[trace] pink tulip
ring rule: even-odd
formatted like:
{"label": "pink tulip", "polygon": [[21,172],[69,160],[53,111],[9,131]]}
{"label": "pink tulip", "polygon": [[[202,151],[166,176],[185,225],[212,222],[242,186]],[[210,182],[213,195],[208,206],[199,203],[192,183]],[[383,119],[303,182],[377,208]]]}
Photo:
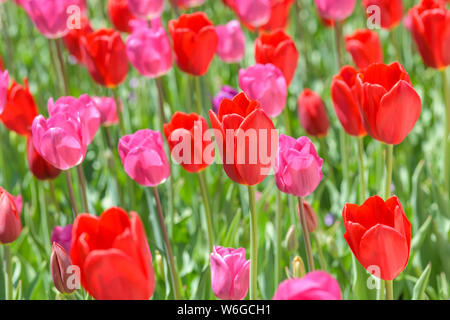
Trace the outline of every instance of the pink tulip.
{"label": "pink tulip", "polygon": [[87,8],[84,0],[28,0],[21,3],[38,30],[47,38],[59,38],[67,34],[70,27],[76,28],[77,14],[79,14]]}
{"label": "pink tulip", "polygon": [[258,101],[267,115],[272,118],[278,116],[286,106],[287,92],[287,85],[282,72],[278,68],[271,64],[257,64],[246,69],[247,70],[241,69],[239,72],[239,86],[247,95],[250,99]]}
{"label": "pink tulip", "polygon": [[183,9],[188,8],[190,8],[202,5],[205,1],[206,0],[175,0],[178,6]]}
{"label": "pink tulip", "polygon": [[217,297],[223,300],[241,300],[245,298],[247,294],[249,286],[249,276],[250,260],[246,260],[246,250],[243,248],[236,249],[230,248],[226,248],[219,246],[214,246],[210,259],[211,277],[212,290]]}
{"label": "pink tulip", "polygon": [[9,86],[9,75],[8,70],[6,70],[2,73],[0,73],[0,115],[1,115],[5,107],[7,98],[7,93]]}
{"label": "pink tulip", "polygon": [[271,15],[271,0],[234,0],[234,7],[239,18],[251,26],[256,28],[266,24],[269,20]]}
{"label": "pink tulip", "polygon": [[111,126],[119,123],[119,119],[117,111],[117,105],[115,99],[111,97],[94,97],[92,98],[100,114],[100,124],[103,126]]}
{"label": "pink tulip", "polygon": [[22,227],[20,216],[22,208],[22,197],[20,196],[15,197],[8,193],[7,191],[0,187],[0,244],[5,244],[10,243],[16,240],[21,233]]}
{"label": "pink tulip", "polygon": [[135,181],[144,186],[157,186],[166,180],[170,174],[170,168],[168,160],[164,150],[162,137],[160,131],[153,131],[148,129],[140,130],[133,134],[122,137],[119,141],[118,149],[120,157],[126,173]]}
{"label": "pink tulip", "polygon": [[94,101],[87,95],[83,93],[78,99],[70,96],[59,98],[55,103],[51,97],[48,103],[48,109],[50,117],[56,114],[61,113],[69,114],[79,121],[82,129],[82,138],[86,145],[89,145],[92,141],[100,126],[101,115]]}
{"label": "pink tulip", "polygon": [[283,281],[279,286],[272,300],[342,300],[339,284],[331,275],[326,272],[320,271],[315,271],[307,274],[302,278],[294,278]]}
{"label": "pink tulip", "polygon": [[164,0],[128,0],[128,5],[131,12],[135,15],[141,18],[147,19],[151,19],[158,18],[161,16],[164,9]]}
{"label": "pink tulip", "polygon": [[281,134],[279,138],[279,144],[275,167],[275,178],[276,184],[279,190],[285,193],[291,194],[297,197],[303,197],[312,193],[319,184],[322,178],[322,166],[323,160],[319,157],[313,144],[310,139],[304,136],[297,139]]}
{"label": "pink tulip", "polygon": [[219,40],[218,42],[217,53],[222,60],[228,63],[236,63],[242,60],[244,56],[245,52],[245,38],[244,34],[241,29],[239,21],[233,20],[224,25],[220,25],[216,26],[216,32],[218,36]]}
{"label": "pink tulip", "polygon": [[56,242],[68,252],[70,252],[72,240],[72,228],[73,228],[71,224],[69,224],[64,227],[58,226],[55,227],[52,232],[51,237],[51,241],[52,243]]}
{"label": "pink tulip", "polygon": [[356,0],[341,0],[337,1],[335,0],[315,0],[315,3],[318,10],[320,16],[324,19],[329,19],[334,20],[341,21],[345,19],[351,15],[353,11],[355,6]]}
{"label": "pink tulip", "polygon": [[172,51],[170,41],[166,32],[159,22],[159,20],[153,20],[151,29],[148,27],[146,22],[142,21],[132,21],[133,30],[132,34],[128,37],[126,45],[128,58],[133,66],[137,69],[140,74],[150,78],[157,78],[167,73],[172,68]]}
{"label": "pink tulip", "polygon": [[36,150],[44,159],[55,167],[61,170],[67,170],[81,163],[84,159],[86,154],[87,144],[82,134],[82,127],[79,120],[69,113],[60,112],[50,117],[46,120],[41,114],[34,119],[32,126],[32,134],[33,144]]}

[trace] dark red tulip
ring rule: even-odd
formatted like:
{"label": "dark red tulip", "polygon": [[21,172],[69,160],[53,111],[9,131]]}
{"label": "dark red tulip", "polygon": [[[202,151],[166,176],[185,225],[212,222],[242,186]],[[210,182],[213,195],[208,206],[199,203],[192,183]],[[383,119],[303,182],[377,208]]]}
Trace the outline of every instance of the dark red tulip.
{"label": "dark red tulip", "polygon": [[[318,219],[317,215],[312,207],[307,201],[303,199],[303,205],[306,221],[306,228],[310,234],[312,232],[317,228],[318,224]],[[297,204],[297,208],[298,214],[300,221],[301,221],[300,217],[299,204]]]}
{"label": "dark red tulip", "polygon": [[450,10],[447,10],[444,3],[432,0],[422,0],[419,4],[410,9],[408,16],[410,24],[410,29],[419,51],[425,64],[430,67],[438,69],[443,69],[450,64]]}
{"label": "dark red tulip", "polygon": [[309,89],[305,89],[298,97],[298,114],[300,122],[303,127],[309,136],[321,137],[325,136],[328,132],[330,124],[327,113],[326,108],[323,101],[319,95],[315,92]]}
{"label": "dark red tulip", "polygon": [[120,208],[111,208],[102,213],[100,217],[88,214],[81,214],[77,216],[73,224],[72,237],[71,257],[73,264],[80,268],[81,284],[95,299],[104,300],[146,300],[152,296],[155,288],[155,280],[151,254],[142,222],[138,214],[133,211],[129,214]]}
{"label": "dark red tulip", "polygon": [[246,185],[254,185],[262,182],[269,172],[274,163],[278,145],[278,135],[271,120],[262,109],[257,101],[251,100],[243,93],[240,93],[231,100],[227,99],[222,99],[217,116],[213,110],[209,111],[210,120],[214,130],[215,140],[218,146],[222,159],[224,169],[229,178],[238,183]]}
{"label": "dark red tulip", "polygon": [[27,159],[29,168],[32,173],[37,179],[42,180],[51,180],[56,178],[62,171],[53,166],[49,163],[41,156],[39,154],[35,149],[33,145],[32,139],[29,137],[27,140]]}
{"label": "dark red tulip", "polygon": [[10,243],[16,240],[19,236],[22,230],[21,218],[20,218],[22,207],[22,197],[20,196],[15,197],[8,193],[7,191],[0,187],[0,244],[5,244]]}
{"label": "dark red tulip", "polygon": [[401,143],[413,128],[419,117],[421,112],[421,99],[411,84],[409,76],[401,64],[395,62],[389,65],[378,63],[373,64],[357,75],[355,87],[361,111],[364,126],[368,134],[372,137],[387,144],[391,144],[395,145]]}
{"label": "dark red tulip", "polygon": [[287,84],[289,85],[293,78],[296,70],[299,56],[297,49],[293,40],[282,30],[278,30],[270,33],[263,33],[255,40],[255,59],[257,63],[264,64],[271,63],[280,69],[283,73]]}
{"label": "dark red tulip", "polygon": [[63,247],[57,243],[53,241],[50,262],[50,266],[53,282],[55,286],[58,291],[65,294],[69,294],[75,291],[76,287],[75,283],[72,283],[70,279],[73,274],[70,269],[72,263],[69,255]]}
{"label": "dark red tulip", "polygon": [[[185,170],[189,172],[198,172],[204,169],[210,165],[214,159],[214,147],[212,140],[208,141],[204,141],[203,136],[209,129],[208,123],[206,122],[205,118],[195,113],[188,114],[181,112],[176,112],[169,123],[164,125],[164,133],[169,145],[170,149],[173,153],[172,157],[178,157],[177,162],[182,165]],[[191,153],[187,155],[182,151],[175,152],[173,149],[184,144],[189,147]],[[208,155],[204,155],[207,151]]]}
{"label": "dark red tulip", "polygon": [[128,0],[108,0],[108,7],[107,7],[110,20],[111,20],[115,28],[120,31],[128,33],[132,32],[132,28],[129,24],[132,20],[136,19],[135,15],[129,10]]}
{"label": "dark red tulip", "polygon": [[345,204],[343,211],[343,219],[346,231],[344,236],[354,255],[364,268],[372,272],[379,278],[386,280],[392,280],[398,276],[405,268],[408,262],[410,252],[411,232],[411,225],[404,212],[401,204],[398,198],[394,196],[385,201],[376,195],[368,199],[360,206],[353,204]]}
{"label": "dark red tulip", "polygon": [[31,135],[31,128],[34,118],[38,115],[38,110],[33,96],[29,90],[28,81],[25,77],[23,86],[12,80],[12,83],[7,93],[7,101],[3,112],[0,116],[0,119],[7,128],[14,131],[20,135],[27,136]]}
{"label": "dark red tulip", "polygon": [[[396,27],[402,20],[404,11],[403,0],[363,0],[362,3],[366,10],[370,6],[377,6],[380,10],[380,16],[381,20],[380,22],[380,26],[385,29],[392,29]],[[368,16],[375,13],[369,9]]]}
{"label": "dark red tulip", "polygon": [[346,46],[346,50],[350,53],[352,57],[354,62],[358,68],[363,69],[369,66],[370,64],[378,62],[383,62],[383,53],[380,40],[377,32],[366,29],[357,30],[351,35],[345,37]]}
{"label": "dark red tulip", "polygon": [[356,94],[355,83],[358,71],[350,66],[344,66],[337,75],[334,75],[331,86],[331,97],[336,114],[342,126],[349,135],[358,136],[362,136],[366,135],[366,132],[362,122],[362,119]]}
{"label": "dark red tulip", "polygon": [[173,46],[178,67],[185,72],[197,76],[204,75],[208,70],[210,64],[216,52],[218,41],[218,37],[216,32],[214,26],[205,13],[201,12],[196,12],[192,14],[183,14],[176,20],[169,21],[169,31],[173,41]]}
{"label": "dark red tulip", "polygon": [[82,16],[80,20],[81,26],[80,24],[80,29],[70,29],[67,35],[62,39],[65,45],[70,54],[76,58],[78,62],[82,63],[82,55],[81,51],[80,46],[81,37],[85,36],[93,32],[93,30],[90,24],[89,20],[86,16]]}
{"label": "dark red tulip", "polygon": [[83,60],[89,72],[94,80],[101,85],[106,87],[113,88],[117,86],[125,80],[129,69],[125,43],[123,41],[119,32],[111,29],[100,29],[81,38],[81,49]]}

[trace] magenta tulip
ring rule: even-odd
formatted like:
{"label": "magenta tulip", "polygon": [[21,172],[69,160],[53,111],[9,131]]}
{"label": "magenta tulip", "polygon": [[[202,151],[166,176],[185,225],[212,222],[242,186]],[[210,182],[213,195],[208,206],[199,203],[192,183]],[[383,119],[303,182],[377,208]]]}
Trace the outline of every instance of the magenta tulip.
{"label": "magenta tulip", "polygon": [[218,42],[217,53],[220,58],[224,61],[228,63],[236,63],[242,60],[244,56],[245,52],[245,37],[240,25],[239,21],[233,20],[224,25],[220,25],[216,26],[216,32],[218,36],[219,41]]}
{"label": "magenta tulip", "polygon": [[140,74],[150,78],[156,78],[165,74],[171,69],[173,59],[170,41],[166,32],[159,22],[159,20],[153,20],[151,28],[150,29],[145,21],[134,21],[131,23],[133,28],[132,34],[128,37],[126,45],[128,58],[133,66],[137,69]]}
{"label": "magenta tulip", "polygon": [[237,14],[242,21],[251,26],[256,28],[265,25],[269,21],[271,14],[271,0],[234,0],[234,7]]}
{"label": "magenta tulip", "polygon": [[170,174],[170,168],[168,160],[164,150],[162,137],[160,131],[153,131],[148,129],[140,130],[133,134],[122,137],[119,141],[118,150],[126,173],[135,181],[144,186],[157,186],[166,180]]}
{"label": "magenta tulip", "polygon": [[117,105],[115,99],[111,97],[94,97],[92,98],[100,114],[100,124],[105,127],[114,125],[119,123],[119,119],[117,111]]}
{"label": "magenta tulip", "polygon": [[55,103],[51,97],[48,103],[48,109],[50,117],[51,117],[59,113],[69,114],[79,121],[82,131],[82,138],[86,145],[90,145],[100,126],[101,116],[94,101],[87,95],[83,94],[78,99],[70,96],[59,98]]}
{"label": "magenta tulip", "polygon": [[341,21],[345,19],[351,15],[355,7],[356,0],[342,0],[338,1],[334,0],[315,0],[315,3],[318,10],[320,16],[325,19],[329,19],[334,20]]}
{"label": "magenta tulip", "polygon": [[0,187],[0,244],[5,244],[10,243],[16,240],[19,236],[22,230],[22,226],[20,217],[22,208],[22,197],[20,196],[15,197],[8,193],[7,191]]}
{"label": "magenta tulip", "polygon": [[147,19],[151,19],[158,18],[161,16],[164,9],[164,0],[128,0],[128,6],[131,12],[135,15],[142,18]]}
{"label": "magenta tulip", "polygon": [[223,300],[241,300],[246,297],[249,287],[249,276],[250,260],[246,260],[246,250],[243,248],[236,249],[230,248],[226,248],[219,246],[214,246],[210,257],[211,269],[211,278],[212,290],[217,297]]}
{"label": "magenta tulip", "polygon": [[86,138],[83,138],[82,127],[79,120],[69,113],[60,112],[46,119],[41,114],[34,119],[32,126],[32,134],[33,144],[36,150],[44,159],[55,167],[61,170],[67,170],[81,163],[85,158],[87,146]]}
{"label": "magenta tulip", "polygon": [[70,224],[64,227],[58,226],[55,227],[52,232],[51,237],[51,242],[53,243],[57,243],[67,251],[65,252],[70,252],[72,240],[72,225]]}
{"label": "magenta tulip", "polygon": [[7,70],[6,70],[2,73],[0,73],[0,115],[1,115],[5,107],[7,99],[7,93],[9,86],[9,74]]}
{"label": "magenta tulip", "polygon": [[326,272],[320,271],[315,271],[307,274],[302,278],[294,278],[283,281],[279,286],[272,300],[342,300],[339,284],[331,275]]}
{"label": "magenta tulip", "polygon": [[303,197],[312,193],[319,184],[322,179],[322,166],[323,160],[319,157],[313,144],[310,139],[304,136],[297,139],[281,134],[279,138],[279,144],[275,168],[275,179],[278,189],[284,193],[291,194],[297,197]]}
{"label": "magenta tulip", "polygon": [[250,99],[258,101],[266,114],[271,118],[278,116],[286,106],[287,92],[287,85],[285,79],[281,70],[271,64],[257,64],[246,69],[247,70],[241,69],[239,72],[239,86],[247,95]]}

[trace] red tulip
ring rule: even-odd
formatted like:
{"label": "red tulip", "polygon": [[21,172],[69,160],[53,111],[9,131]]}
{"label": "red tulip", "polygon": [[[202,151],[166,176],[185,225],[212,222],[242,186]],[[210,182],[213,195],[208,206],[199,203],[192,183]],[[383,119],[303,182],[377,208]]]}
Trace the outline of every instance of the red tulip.
{"label": "red tulip", "polygon": [[271,0],[271,13],[269,21],[260,28],[267,31],[272,31],[278,29],[285,29],[287,26],[291,7],[295,0]]}
{"label": "red tulip", "polygon": [[14,131],[19,134],[25,136],[29,136],[31,133],[31,127],[34,119],[38,113],[37,107],[33,96],[29,90],[28,81],[25,77],[23,86],[17,83],[13,80],[11,85],[7,93],[7,101],[3,112],[0,116],[0,119],[7,128]]}
{"label": "red tulip", "polygon": [[80,46],[81,37],[89,34],[93,32],[93,30],[90,24],[89,20],[86,16],[82,16],[80,20],[80,29],[70,29],[67,35],[62,39],[65,45],[70,54],[76,58],[78,62],[82,63],[82,55],[81,51]]}
{"label": "red tulip", "polygon": [[128,299],[138,300],[149,299],[153,294],[155,287],[155,280],[151,254],[149,249],[143,224],[138,214],[134,212],[129,214],[120,208],[112,208],[102,213],[100,217],[87,214],[78,215],[73,223],[71,256],[72,262],[80,268],[81,274],[81,284],[95,299],[106,300],[121,300]]}
{"label": "red tulip", "polygon": [[296,71],[299,54],[293,40],[282,30],[278,30],[270,33],[263,33],[255,40],[255,59],[257,63],[264,64],[271,63],[277,67],[282,71],[288,85],[290,84]]}
{"label": "red tulip", "polygon": [[313,91],[309,89],[305,89],[298,97],[298,113],[299,119],[301,124],[305,130],[309,135],[317,137],[321,137],[325,136],[328,132],[330,125],[327,113],[326,108],[323,101],[319,95]]}
{"label": "red tulip", "polygon": [[56,178],[62,171],[53,166],[48,162],[41,156],[39,154],[35,149],[33,145],[32,139],[29,137],[27,140],[27,159],[29,168],[32,173],[37,179],[42,180],[51,180]]}
{"label": "red tulip", "polygon": [[344,66],[337,75],[334,75],[331,86],[331,97],[336,114],[345,131],[350,135],[357,136],[362,136],[366,135],[366,132],[362,122],[361,112],[360,111],[358,101],[356,96],[355,87],[356,76],[358,72],[352,66]]}
{"label": "red tulip", "polygon": [[384,280],[392,280],[398,276],[405,268],[408,262],[410,252],[411,230],[411,226],[404,212],[401,204],[396,196],[394,196],[385,201],[376,195],[368,199],[360,206],[353,204],[345,204],[343,211],[343,216],[346,232],[344,236],[353,253],[362,266],[369,271],[373,271],[375,275]]}
{"label": "red tulip", "polygon": [[378,62],[383,62],[383,53],[380,40],[377,32],[366,29],[361,30],[357,30],[351,35],[345,37],[346,46],[346,50],[352,55],[353,60],[358,68],[363,69],[369,66],[370,64]]}
{"label": "red tulip", "polygon": [[445,4],[432,0],[423,0],[409,11],[408,16],[410,23],[410,29],[419,51],[425,64],[430,67],[438,69],[443,69],[450,64],[450,10],[446,10]]}
{"label": "red tulip", "polygon": [[169,21],[169,31],[173,41],[173,46],[178,67],[185,72],[197,76],[205,75],[216,51],[218,43],[218,37],[213,24],[208,18],[206,14],[202,12],[198,12],[191,14],[183,14],[176,20]]}
{"label": "red tulip", "polygon": [[125,43],[123,41],[119,32],[111,29],[100,29],[81,38],[81,49],[83,60],[89,72],[94,80],[101,85],[111,88],[115,87],[125,80],[129,69]]}
{"label": "red tulip", "polygon": [[[210,165],[214,158],[214,146],[211,140],[209,141],[204,141],[204,135],[209,129],[207,122],[203,117],[195,113],[188,114],[181,112],[176,112],[169,123],[164,125],[164,133],[169,145],[173,157],[177,157],[176,161],[183,166],[184,169],[189,172],[198,172],[204,169]],[[176,151],[178,147],[186,144],[186,148]],[[185,151],[189,148],[189,152]],[[209,154],[205,155],[206,151]]]}
{"label": "red tulip", "polygon": [[136,19],[135,15],[129,10],[128,0],[108,0],[108,13],[111,20],[113,24],[116,29],[122,32],[130,33],[132,30],[131,26],[129,25],[130,21]]}
{"label": "red tulip", "polygon": [[355,87],[361,111],[364,126],[368,134],[372,137],[387,144],[391,144],[395,145],[401,143],[413,128],[421,113],[421,99],[411,84],[409,76],[401,64],[395,62],[389,65],[378,63],[373,64],[357,75]]}
{"label": "red tulip", "polygon": [[[403,17],[403,13],[404,9],[403,4],[403,0],[363,0],[362,2],[365,9],[371,6],[377,6],[380,10],[380,16],[381,20],[380,22],[380,26],[385,29],[392,29],[396,27],[401,21]],[[368,16],[374,13],[369,9]]]}
{"label": "red tulip", "polygon": [[278,135],[271,120],[262,109],[257,101],[249,99],[244,93],[240,93],[231,100],[227,99],[222,99],[217,116],[212,109],[209,112],[210,120],[214,131],[215,139],[221,155],[224,169],[229,178],[238,183],[246,185],[254,185],[262,182],[269,172],[274,163],[278,146]]}

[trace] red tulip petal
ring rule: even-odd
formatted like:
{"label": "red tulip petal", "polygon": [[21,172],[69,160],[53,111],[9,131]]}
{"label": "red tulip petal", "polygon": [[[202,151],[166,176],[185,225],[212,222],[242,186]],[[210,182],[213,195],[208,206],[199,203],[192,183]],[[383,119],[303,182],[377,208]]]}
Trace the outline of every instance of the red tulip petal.
{"label": "red tulip petal", "polygon": [[361,239],[367,230],[367,229],[360,225],[361,224],[351,222],[347,222],[346,224],[345,222],[346,233],[345,231],[344,237],[346,240],[355,257],[359,257],[359,251],[360,243]]}
{"label": "red tulip petal", "polygon": [[121,234],[126,230],[124,229],[130,228],[130,222],[129,217],[127,212],[120,208],[114,207],[107,210],[102,214],[99,222],[98,235],[98,239],[106,248],[111,246],[115,238]]}

